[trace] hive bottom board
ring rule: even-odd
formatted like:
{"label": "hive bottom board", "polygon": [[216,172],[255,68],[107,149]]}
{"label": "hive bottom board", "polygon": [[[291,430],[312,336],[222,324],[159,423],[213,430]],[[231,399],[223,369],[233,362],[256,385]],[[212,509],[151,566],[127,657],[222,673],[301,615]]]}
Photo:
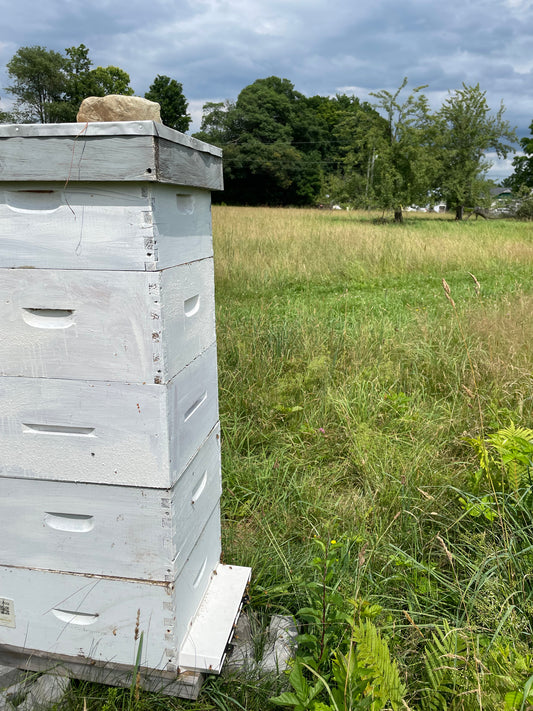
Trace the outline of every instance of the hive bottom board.
{"label": "hive bottom board", "polygon": [[180,664],[179,653],[210,583],[216,577],[220,554],[220,519],[217,506],[200,536],[189,558],[174,582],[148,581],[83,574],[74,574],[11,566],[0,566],[0,644],[86,659],[134,665],[139,646],[140,632],[143,636],[141,664],[151,669],[175,671]]}
{"label": "hive bottom board", "polygon": [[[46,656],[36,650],[24,651],[0,644],[0,665],[25,672],[47,673],[118,687],[131,687],[133,675],[131,666],[96,663],[87,664],[70,658],[57,656]],[[139,686],[147,691],[194,700],[198,697],[204,678],[202,673],[188,670],[180,673],[156,672],[142,667],[139,671],[140,678]],[[0,676],[0,692],[2,679]],[[17,678],[16,672],[13,676]]]}

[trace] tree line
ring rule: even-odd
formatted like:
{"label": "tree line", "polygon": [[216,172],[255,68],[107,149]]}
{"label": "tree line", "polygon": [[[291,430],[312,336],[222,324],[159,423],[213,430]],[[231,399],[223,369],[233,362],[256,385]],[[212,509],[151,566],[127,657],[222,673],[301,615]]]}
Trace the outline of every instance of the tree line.
{"label": "tree line", "polygon": [[[5,90],[15,98],[14,108],[8,112],[0,111],[0,122],[39,123],[74,122],[80,105],[84,98],[91,96],[103,96],[111,94],[133,95],[134,91],[130,84],[130,78],[127,72],[116,66],[94,67],[89,55],[89,50],[84,44],[66,49],[64,54],[39,46],[21,47],[6,65],[9,78],[12,82]],[[164,75],[157,75],[149,89],[145,94],[145,98],[160,103],[163,123],[184,133],[188,129],[192,118],[187,112],[188,106],[181,83]]]}
{"label": "tree line", "polygon": [[486,177],[490,165],[485,153],[492,151],[505,158],[512,150],[517,138],[514,130],[504,118],[504,107],[493,113],[479,85],[462,87],[448,95],[439,110],[431,112],[423,85],[408,92],[406,78],[395,92],[383,90],[371,93],[373,102],[360,101],[357,97],[342,95],[305,97],[286,79],[270,77],[258,80],[243,89],[235,101],[205,104],[201,131],[195,136],[224,148],[225,201],[243,204],[307,204],[326,199],[360,208],[377,208],[393,211],[396,221],[401,221],[404,208],[413,204],[424,205],[444,201],[462,220],[464,208],[487,204],[492,184]]}
{"label": "tree line", "polygon": [[[308,97],[297,91],[291,81],[274,76],[260,79],[243,88],[235,100],[205,103],[200,131],[194,136],[223,148],[225,190],[213,199],[232,204],[267,205],[308,205],[341,203],[358,208],[377,208],[393,212],[399,222],[406,206],[434,204],[444,201],[460,220],[466,207],[485,206],[490,199],[487,152],[493,151],[501,158],[508,157],[517,141],[516,132],[504,117],[505,107],[492,111],[480,85],[466,86],[450,92],[438,110],[432,112],[422,86],[408,90],[406,78],[394,92],[384,90],[371,93],[371,102],[344,94]],[[12,84],[5,89],[16,98],[13,112],[0,114],[0,121],[73,122],[82,99],[90,95],[133,94],[128,74],[117,67],[94,67],[84,44],[59,53],[40,47],[22,47],[6,65]],[[158,74],[145,97],[160,103],[163,123],[180,131],[188,131],[191,119],[181,83]],[[515,172],[507,182],[514,187],[525,183],[533,188],[533,138],[520,142],[526,155],[514,158]]]}

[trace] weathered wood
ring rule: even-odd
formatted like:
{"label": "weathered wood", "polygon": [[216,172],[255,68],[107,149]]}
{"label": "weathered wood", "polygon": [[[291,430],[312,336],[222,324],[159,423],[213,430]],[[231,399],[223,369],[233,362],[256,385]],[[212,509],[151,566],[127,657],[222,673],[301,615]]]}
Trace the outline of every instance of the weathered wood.
{"label": "weathered wood", "polygon": [[[29,180],[34,181],[44,180],[65,182],[88,181],[153,181],[199,187],[210,190],[222,188],[221,150],[190,138],[176,131],[150,121],[40,125],[14,125],[0,126],[0,180],[9,181]],[[158,156],[161,149],[163,160]]]}
{"label": "weathered wood", "polygon": [[27,182],[0,182],[0,267],[50,268],[54,269],[149,270],[163,269],[212,256],[210,195],[208,191],[188,187],[143,183],[78,183],[38,182],[34,184]]}
{"label": "weathered wood", "polygon": [[210,153],[198,151],[188,148],[177,151],[172,143],[166,140],[160,140],[158,146],[157,175],[162,182],[177,182],[172,176],[187,176],[185,180],[179,180],[184,185],[192,185],[201,187],[211,190],[222,190],[223,186],[220,161],[217,157]]}
{"label": "weathered wood", "polygon": [[177,671],[179,664],[179,651],[188,632],[192,620],[205,594],[220,558],[220,516],[218,506],[199,536],[197,543],[175,581],[165,582],[66,573],[19,567],[0,566],[0,610],[12,606],[14,624],[4,624],[0,613],[0,645],[41,650],[45,654],[59,654],[104,662],[111,661],[122,664],[134,664],[138,645],[134,634],[135,628],[144,633],[141,664],[147,668]]}
{"label": "weathered wood", "polygon": [[[193,619],[180,651],[173,659],[179,662],[179,668],[173,663],[167,663],[167,669],[146,667],[144,654],[140,666],[141,688],[183,698],[196,698],[204,677],[197,672],[203,668],[209,673],[219,673],[223,665],[228,643],[231,639],[251,571],[247,568],[217,564],[199,609]],[[116,658],[106,661],[96,654],[86,658],[78,653],[71,655],[14,645],[2,639],[2,626],[0,626],[0,663],[27,670],[54,673],[116,686],[131,686],[134,661],[122,663]],[[150,634],[145,634],[146,641],[158,632],[158,628],[150,614]],[[135,645],[131,627],[127,630],[127,643]],[[141,609],[139,630],[143,632],[143,613]],[[70,634],[69,622],[61,634]],[[166,644],[168,640],[167,627],[164,632]],[[170,652],[167,644],[165,648],[166,658]],[[114,627],[115,637],[119,636],[119,630]],[[86,625],[85,629],[91,631],[93,625]],[[38,571],[35,571],[34,583],[38,578]],[[188,664],[194,668],[187,670]],[[44,614],[51,614],[48,609]]]}
{"label": "weathered wood", "polygon": [[[15,673],[23,674],[19,669],[31,672],[48,673],[119,687],[131,687],[134,673],[131,665],[122,665],[110,662],[106,663],[95,661],[88,663],[63,655],[46,655],[40,650],[19,649],[0,644],[0,662],[12,667]],[[140,688],[155,693],[194,700],[198,697],[204,678],[200,672],[186,671],[180,673],[157,671],[140,666]]]}
{"label": "weathered wood", "polygon": [[120,272],[77,270],[0,270],[0,375],[133,382],[139,383],[168,382],[182,369],[215,342],[213,263],[210,258],[158,272]]}
{"label": "weathered wood", "polygon": [[5,478],[0,479],[0,517],[3,533],[0,539],[0,560],[3,565],[159,581],[173,581],[185,564],[198,537],[218,503],[221,494],[219,430],[217,426],[172,489],[159,489],[107,486],[77,483]]}
{"label": "weathered wood", "polygon": [[218,421],[218,391],[215,344],[183,369],[166,385],[16,377],[0,377],[0,477],[12,477],[161,488],[172,486]]}

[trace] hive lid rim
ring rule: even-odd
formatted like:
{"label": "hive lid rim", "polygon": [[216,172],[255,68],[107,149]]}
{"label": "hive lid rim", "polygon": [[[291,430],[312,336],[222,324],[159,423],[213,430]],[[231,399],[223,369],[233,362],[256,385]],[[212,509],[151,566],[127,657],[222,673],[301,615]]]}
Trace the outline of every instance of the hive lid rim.
{"label": "hive lid rim", "polygon": [[209,153],[216,156],[222,156],[222,149],[150,120],[151,121],[131,121],[41,124],[4,124],[0,126],[0,139],[19,137],[30,138],[52,138],[120,136],[153,136],[166,140],[200,151]]}

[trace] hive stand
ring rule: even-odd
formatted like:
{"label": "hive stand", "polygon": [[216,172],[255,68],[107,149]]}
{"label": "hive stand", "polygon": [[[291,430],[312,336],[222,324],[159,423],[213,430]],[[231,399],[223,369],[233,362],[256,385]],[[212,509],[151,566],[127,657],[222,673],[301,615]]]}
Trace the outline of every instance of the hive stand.
{"label": "hive stand", "polygon": [[140,658],[141,686],[195,698],[204,672],[219,672],[251,571],[247,568],[220,564],[220,500],[221,490],[210,190],[222,188],[221,150],[149,121],[107,123],[0,126],[0,521],[0,662],[38,671],[52,668],[79,678],[129,685],[136,660]]}

